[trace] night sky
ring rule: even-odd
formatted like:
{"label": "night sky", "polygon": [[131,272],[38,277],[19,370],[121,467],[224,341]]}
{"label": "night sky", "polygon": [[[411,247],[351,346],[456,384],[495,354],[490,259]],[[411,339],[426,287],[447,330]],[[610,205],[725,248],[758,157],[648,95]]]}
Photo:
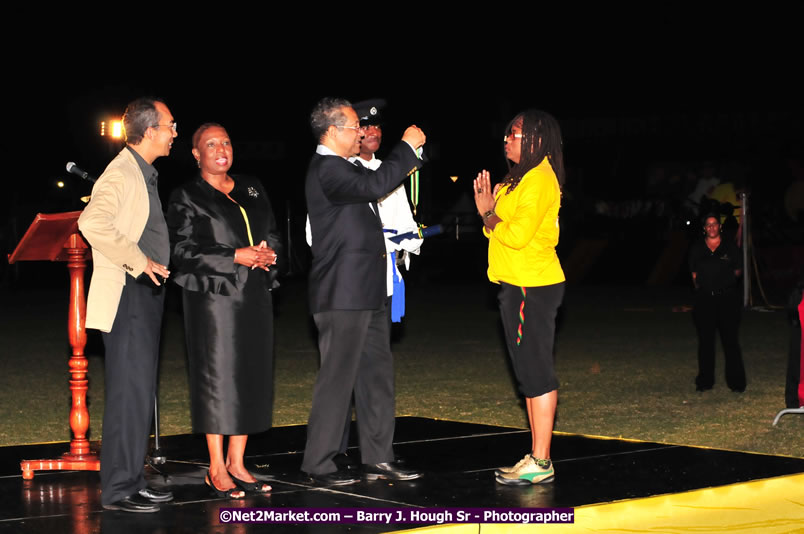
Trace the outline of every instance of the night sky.
{"label": "night sky", "polygon": [[[312,56],[286,40],[206,48],[187,42],[165,50],[109,51],[66,42],[36,56],[11,60],[14,99],[7,101],[15,124],[5,148],[10,157],[6,175],[12,186],[0,209],[25,221],[35,212],[81,209],[75,198],[89,193],[90,186],[63,171],[68,160],[97,176],[119,149],[98,136],[100,120],[121,114],[127,102],[144,94],[165,99],[180,128],[170,157],[157,160],[164,203],[173,187],[195,175],[188,142],[197,125],[211,120],[225,125],[234,141],[235,159],[232,172],[255,174],[263,180],[279,213],[284,205],[303,211],[303,182],[306,165],[315,147],[308,125],[309,110],[321,96],[341,96],[354,101],[383,96],[390,104],[381,156],[412,122],[425,129],[429,162],[422,175],[423,216],[436,219],[469,191],[471,178],[482,168],[489,168],[495,181],[503,176],[502,139],[504,125],[516,112],[532,106],[554,113],[564,129],[565,161],[569,172],[567,188],[579,187],[588,198],[640,197],[647,171],[657,163],[696,169],[706,159],[719,164],[740,159],[752,186],[781,194],[791,177],[787,162],[802,155],[803,94],[789,48],[773,55],[749,58],[742,49],[720,45],[694,50],[640,51],[635,48],[608,51],[591,45],[576,53],[522,55],[507,55],[506,42],[489,38],[471,45],[443,43],[417,54],[374,48],[369,55],[358,45],[354,54],[344,54],[323,40]],[[61,178],[68,186],[58,192],[53,184]],[[456,185],[447,180],[450,175],[461,177]]]}

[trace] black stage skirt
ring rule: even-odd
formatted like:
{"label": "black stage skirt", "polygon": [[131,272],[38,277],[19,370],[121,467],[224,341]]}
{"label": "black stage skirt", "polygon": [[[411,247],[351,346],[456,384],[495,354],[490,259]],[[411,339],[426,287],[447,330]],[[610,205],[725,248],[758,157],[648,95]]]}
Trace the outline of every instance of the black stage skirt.
{"label": "black stage skirt", "polygon": [[252,270],[240,294],[229,296],[183,290],[185,330],[189,361],[192,420],[193,431],[199,433],[233,435],[254,434],[271,428],[273,392],[273,321],[272,298],[264,280],[265,271]]}

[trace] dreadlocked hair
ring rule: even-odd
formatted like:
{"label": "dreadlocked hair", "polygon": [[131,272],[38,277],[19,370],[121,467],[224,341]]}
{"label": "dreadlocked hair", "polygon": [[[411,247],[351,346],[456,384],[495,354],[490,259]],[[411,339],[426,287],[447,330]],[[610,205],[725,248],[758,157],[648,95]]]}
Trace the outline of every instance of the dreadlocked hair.
{"label": "dreadlocked hair", "polygon": [[519,114],[513,118],[507,126],[505,131],[510,134],[512,127],[521,121],[522,128],[520,163],[512,165],[511,161],[506,159],[509,170],[501,185],[508,185],[507,194],[513,191],[527,172],[541,164],[546,156],[557,178],[560,189],[564,185],[565,177],[561,133],[559,124],[553,116],[543,111],[531,109]]}

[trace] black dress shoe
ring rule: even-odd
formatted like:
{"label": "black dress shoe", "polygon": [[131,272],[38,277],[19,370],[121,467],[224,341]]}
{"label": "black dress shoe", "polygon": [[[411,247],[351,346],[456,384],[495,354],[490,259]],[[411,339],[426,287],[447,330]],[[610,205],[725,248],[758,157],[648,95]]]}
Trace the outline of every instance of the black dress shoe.
{"label": "black dress shoe", "polygon": [[338,453],[333,457],[333,461],[336,465],[339,470],[350,470],[357,469],[359,465],[355,458],[347,453]]}
{"label": "black dress shoe", "polygon": [[159,505],[139,498],[137,494],[135,494],[112,503],[102,505],[103,509],[108,510],[113,510],[134,513],[154,513],[159,511],[160,509]]}
{"label": "black dress shoe", "polygon": [[161,491],[149,486],[139,490],[138,493],[141,497],[153,503],[159,503],[172,501],[174,497],[171,491]]}
{"label": "black dress shoe", "polygon": [[341,471],[335,471],[335,472],[324,474],[315,474],[309,473],[307,474],[315,484],[322,486],[334,486],[355,484],[361,480],[359,478],[351,474]]}
{"label": "black dress shoe", "polygon": [[364,477],[368,480],[386,479],[398,481],[413,480],[421,477],[423,473],[418,471],[402,468],[397,462],[385,462],[387,463],[367,464],[363,464],[363,469]]}

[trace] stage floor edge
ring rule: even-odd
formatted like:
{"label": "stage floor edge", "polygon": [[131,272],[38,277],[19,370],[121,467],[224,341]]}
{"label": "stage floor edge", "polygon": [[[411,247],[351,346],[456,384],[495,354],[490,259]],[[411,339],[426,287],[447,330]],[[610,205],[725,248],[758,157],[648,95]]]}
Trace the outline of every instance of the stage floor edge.
{"label": "stage floor edge", "polygon": [[251,507],[268,509],[339,508],[389,508],[431,510],[446,508],[574,508],[574,524],[539,524],[539,532],[568,531],[623,532],[794,532],[804,529],[804,459],[640,441],[555,433],[552,451],[557,475],[554,483],[524,487],[506,487],[494,482],[493,468],[517,461],[530,446],[529,430],[413,417],[397,417],[395,451],[409,465],[425,472],[424,478],[410,482],[363,481],[355,485],[336,488],[317,488],[299,472],[306,430],[303,425],[274,428],[249,440],[247,463],[259,477],[271,475],[274,488],[269,496],[250,496],[239,502],[218,499],[202,484],[207,460],[203,435],[164,436],[161,447],[168,461],[162,468],[168,479],[149,469],[150,483],[171,488],[177,498],[156,514],[130,514],[102,511],[97,472],[38,472],[30,482],[21,479],[19,460],[53,457],[65,451],[67,443],[50,443],[0,448],[0,532],[105,532],[145,534],[149,532],[372,532],[503,533],[535,529],[533,524],[500,523],[434,524],[220,524],[219,512],[224,507]]}
{"label": "stage floor edge", "polygon": [[[598,533],[653,532],[686,534],[692,532],[788,533],[804,531],[804,473],[660,496],[583,506],[575,508],[574,524],[539,524],[539,533],[591,531]],[[403,532],[431,532],[435,534],[500,534],[534,529],[534,525],[516,524],[450,524],[407,530]]]}

